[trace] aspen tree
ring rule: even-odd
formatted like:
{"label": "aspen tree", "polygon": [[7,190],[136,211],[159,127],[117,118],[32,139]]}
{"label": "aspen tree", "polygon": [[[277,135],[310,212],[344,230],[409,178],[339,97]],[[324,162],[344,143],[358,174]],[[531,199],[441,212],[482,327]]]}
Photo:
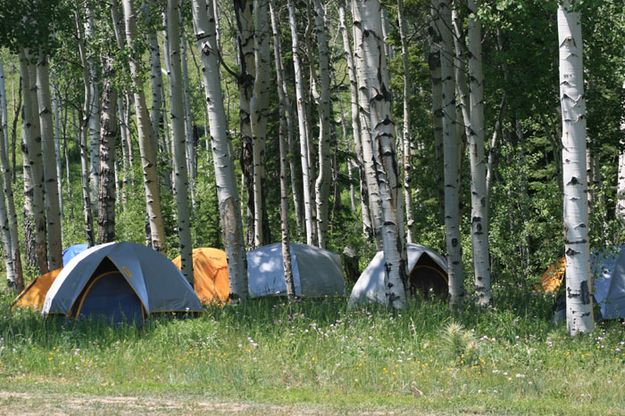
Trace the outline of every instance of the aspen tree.
{"label": "aspen tree", "polygon": [[284,70],[281,58],[282,57],[277,12],[271,0],[269,4],[272,29],[275,65],[276,67],[277,87],[279,102],[279,125],[280,129],[278,138],[279,142],[280,164],[280,210],[281,232],[282,254],[284,269],[284,275],[288,299],[294,299],[296,295],[293,277],[289,241],[288,207],[287,174],[287,144],[285,139],[285,135],[290,129],[289,112],[288,107],[289,103],[288,98],[288,92],[284,78]]}
{"label": "aspen tree", "polygon": [[243,239],[243,229],[240,208],[240,204],[227,130],[227,125],[219,71],[218,48],[216,40],[214,11],[212,0],[207,3],[203,0],[192,0],[192,9],[196,40],[203,66],[202,74],[204,83],[206,104],[209,118],[211,141],[220,214],[220,218],[228,264],[231,292],[239,297],[242,302],[248,299],[248,289],[246,257]]}
{"label": "aspen tree", "polygon": [[436,29],[440,42],[440,62],[442,85],[442,118],[444,155],[444,177],[445,185],[444,190],[445,230],[448,264],[449,303],[452,309],[458,309],[462,307],[464,296],[464,291],[461,244],[459,224],[459,188],[460,184],[459,159],[460,144],[456,129],[456,108],[454,74],[453,70],[454,56],[451,11],[451,0],[436,0],[435,13],[440,17],[435,20]]}
{"label": "aspen tree", "polygon": [[295,16],[295,8],[292,0],[288,0],[287,5],[288,9],[292,43],[293,64],[295,81],[296,104],[298,119],[298,127],[300,143],[300,159],[302,167],[302,176],[306,241],[310,245],[314,245],[314,231],[315,225],[313,219],[313,207],[311,188],[310,184],[311,170],[309,159],[309,140],[308,119],[306,107],[306,101],[304,89],[303,69],[300,54],[299,36],[297,30],[297,22]]}
{"label": "aspen tree", "polygon": [[186,138],[184,124],[184,112],[183,97],[184,87],[182,77],[180,46],[180,33],[179,0],[167,0],[167,38],[170,54],[169,58],[170,70],[169,82],[170,94],[170,111],[173,134],[172,143],[174,159],[174,188],[177,210],[177,216],[178,232],[180,240],[181,266],[182,272],[190,283],[193,283],[192,241],[191,237],[188,190],[188,179],[186,157]]}
{"label": "aspen tree", "polygon": [[377,202],[381,207],[382,219],[380,223],[385,265],[385,276],[384,281],[388,305],[396,310],[406,306],[406,248],[404,238],[401,186],[399,178],[395,147],[394,128],[391,112],[390,78],[387,69],[381,23],[381,6],[378,0],[352,0],[354,26],[358,27],[360,35],[353,37],[361,57],[356,60],[358,79],[359,101],[361,109],[361,132],[363,140],[363,151],[366,155],[368,147],[371,153],[371,165],[375,167],[375,177],[379,191]]}
{"label": "aspen tree", "polygon": [[583,48],[581,24],[581,13],[573,9],[576,1],[564,0],[559,5],[557,13],[559,53],[560,94],[562,121],[562,153],[564,193],[564,205],[563,214],[565,237],[567,326],[569,334],[573,335],[590,332],[594,329],[592,298],[592,285],[590,271],[590,258],[588,234],[588,201],[585,194],[587,190],[586,165],[586,111],[583,81]]}
{"label": "aspen tree", "polygon": [[54,131],[52,115],[52,106],[50,90],[48,56],[40,51],[37,62],[36,75],[38,109],[41,139],[44,180],[44,203],[46,215],[46,225],[48,270],[52,270],[62,267],[61,214],[59,205],[58,184],[54,138]]}
{"label": "aspen tree", "polygon": [[135,48],[136,26],[136,13],[133,7],[132,0],[123,0],[123,8],[126,38],[126,43],[130,50],[129,67],[134,90],[134,101],[143,175],[147,214],[150,228],[150,239],[153,248],[158,251],[165,251],[166,245],[164,226],[161,211],[161,206],[159,184],[156,167],[156,151],[152,126],[148,114],[143,87],[140,77],[140,57]]}

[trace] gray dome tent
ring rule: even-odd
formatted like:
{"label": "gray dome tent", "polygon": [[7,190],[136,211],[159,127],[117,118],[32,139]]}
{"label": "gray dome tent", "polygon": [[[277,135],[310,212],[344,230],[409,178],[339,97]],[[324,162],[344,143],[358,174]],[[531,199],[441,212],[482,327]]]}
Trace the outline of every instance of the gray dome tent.
{"label": "gray dome tent", "polygon": [[[296,296],[308,297],[345,296],[345,285],[339,256],[329,251],[304,244],[290,243],[291,260]],[[277,295],[286,295],[286,285],[284,279],[284,269],[281,248],[281,243],[275,243],[252,250],[247,253],[248,269],[248,281],[249,293],[251,297],[257,297]]]}
{"label": "gray dome tent", "polygon": [[[407,244],[407,271],[413,292],[419,291],[427,297],[430,291],[443,297],[447,295],[448,288],[447,263],[445,259],[435,252],[427,247],[415,244]],[[387,303],[384,285],[384,256],[382,250],[376,254],[367,267],[362,273],[354,286],[349,299],[349,308],[364,303],[377,302],[383,304]]]}
{"label": "gray dome tent", "polygon": [[68,317],[102,317],[115,323],[125,321],[139,323],[147,316],[154,313],[171,312],[198,312],[202,310],[200,302],[189,283],[170,260],[148,247],[132,243],[121,242],[104,244],[92,247],[80,253],[67,264],[55,280],[47,294],[42,311],[43,315],[64,315]]}
{"label": "gray dome tent", "polygon": [[609,248],[591,254],[591,270],[595,279],[593,283],[595,299],[599,305],[602,319],[614,319],[625,318],[625,245],[618,248]]}

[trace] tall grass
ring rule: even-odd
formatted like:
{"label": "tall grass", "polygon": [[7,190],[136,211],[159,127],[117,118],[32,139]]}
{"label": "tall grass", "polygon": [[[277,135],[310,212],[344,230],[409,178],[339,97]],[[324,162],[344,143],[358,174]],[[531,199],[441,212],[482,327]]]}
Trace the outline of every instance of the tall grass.
{"label": "tall grass", "polygon": [[625,383],[623,327],[620,323],[603,324],[594,335],[572,339],[535,311],[541,310],[539,299],[534,309],[479,310],[470,308],[462,315],[452,316],[443,303],[414,303],[405,311],[394,314],[378,309],[346,312],[344,299],[305,301],[291,306],[279,300],[254,301],[249,304],[210,309],[199,318],[178,320],[165,316],[149,320],[144,328],[114,327],[101,323],[42,320],[39,315],[28,311],[9,312],[6,298],[0,312],[0,388],[26,391],[43,388],[52,391],[98,394],[181,394],[273,402],[287,404],[302,402],[352,408],[376,406],[453,411],[458,410],[533,413],[571,413],[618,414],[625,406],[622,388]]}

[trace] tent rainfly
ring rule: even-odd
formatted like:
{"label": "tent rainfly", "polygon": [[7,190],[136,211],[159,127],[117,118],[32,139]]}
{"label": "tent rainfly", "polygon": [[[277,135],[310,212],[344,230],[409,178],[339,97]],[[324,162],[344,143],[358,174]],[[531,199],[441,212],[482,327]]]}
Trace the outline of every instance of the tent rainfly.
{"label": "tent rainfly", "polygon": [[[339,256],[329,251],[304,244],[290,243],[291,260],[296,296],[307,297],[344,296],[345,292],[345,284]],[[284,268],[280,242],[253,249],[247,253],[248,269],[248,284],[250,296],[257,297],[279,295],[286,295],[286,286],[284,278]]]}
{"label": "tent rainfly", "polygon": [[[407,251],[408,260],[407,268],[412,296],[418,291],[426,297],[433,293],[442,297],[446,297],[448,292],[447,262],[443,257],[427,247],[415,244],[407,244]],[[375,255],[354,286],[349,299],[348,307],[353,307],[365,303],[377,302],[383,304],[387,304],[386,291],[384,285],[385,265],[383,252],[381,251]]]}
{"label": "tent rainfly", "polygon": [[614,248],[592,253],[591,256],[591,269],[594,280],[593,286],[594,292],[594,297],[600,308],[602,319],[621,319],[625,318],[625,245],[620,247],[620,251]]}
{"label": "tent rainfly", "polygon": [[148,316],[155,313],[172,312],[200,312],[202,308],[201,304],[190,285],[170,260],[148,247],[132,243],[120,242],[104,244],[92,247],[80,253],[65,266],[52,285],[46,296],[42,312],[43,316],[54,315],[63,315],[69,317],[101,317],[113,323],[125,322],[139,324]]}
{"label": "tent rainfly", "polygon": [[30,308],[38,310],[42,309],[46,295],[54,281],[63,269],[59,268],[44,274],[36,278],[17,296],[12,305],[13,308],[17,307],[24,308]]}
{"label": "tent rainfly", "polygon": [[[204,304],[226,303],[229,298],[230,291],[226,252],[215,248],[197,248],[192,251],[193,271],[193,283],[194,289],[200,300]],[[177,269],[181,269],[181,257],[179,256],[172,260]]]}
{"label": "tent rainfly", "polygon": [[88,244],[84,243],[79,243],[81,244],[75,244],[68,247],[64,250],[63,249],[62,258],[63,266],[67,265],[71,259],[83,251],[89,248]]}

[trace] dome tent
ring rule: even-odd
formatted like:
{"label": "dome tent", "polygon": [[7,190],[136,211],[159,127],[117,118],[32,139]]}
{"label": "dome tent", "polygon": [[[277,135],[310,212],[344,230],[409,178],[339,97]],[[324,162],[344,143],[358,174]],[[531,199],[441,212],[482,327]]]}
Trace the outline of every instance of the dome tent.
{"label": "dome tent", "polygon": [[[229,279],[226,253],[222,250],[214,248],[195,248],[192,253],[194,282],[193,287],[202,304],[208,304],[223,303],[227,302],[230,292]],[[177,269],[181,269],[181,257],[179,256],[172,260]]]}
{"label": "dome tent", "polygon": [[63,267],[67,265],[71,259],[80,253],[89,248],[89,245],[86,243],[78,243],[80,244],[75,244],[68,247],[63,251],[62,255],[62,259]]}
{"label": "dome tent", "polygon": [[[320,248],[298,243],[290,243],[291,260],[296,296],[307,297],[344,296],[345,292],[345,284],[341,268],[340,257],[334,253]],[[284,278],[284,268],[281,247],[281,243],[275,243],[252,250],[247,253],[248,271],[248,283],[250,298],[277,295],[286,295],[286,284]]]}
{"label": "dome tent", "polygon": [[[16,298],[11,307],[30,308],[41,310],[47,293],[54,281],[60,273],[63,268],[59,268],[48,272],[35,278],[30,283]],[[63,250],[62,261],[64,267],[74,257],[88,248],[88,244],[82,243],[70,246]]]}
{"label": "dome tent", "polygon": [[[426,298],[431,291],[443,297],[447,295],[448,288],[447,263],[445,259],[435,252],[427,247],[415,244],[407,244],[407,272],[412,292],[420,291]],[[354,286],[351,293],[348,306],[353,307],[359,304],[372,302],[387,303],[384,285],[384,255],[382,250],[375,255]]]}
{"label": "dome tent", "polygon": [[126,321],[138,323],[153,313],[172,312],[199,312],[202,308],[198,298],[180,272],[167,258],[148,247],[133,243],[119,242],[104,244],[92,247],[80,253],[69,262],[55,280],[47,294],[42,311],[43,315],[63,315],[69,317],[102,317],[115,323]]}
{"label": "dome tent", "polygon": [[62,269],[58,268],[35,278],[25,289],[21,291],[12,304],[13,308],[19,307],[20,308],[32,308],[38,310],[42,310],[46,295],[54,281],[60,273]]}

